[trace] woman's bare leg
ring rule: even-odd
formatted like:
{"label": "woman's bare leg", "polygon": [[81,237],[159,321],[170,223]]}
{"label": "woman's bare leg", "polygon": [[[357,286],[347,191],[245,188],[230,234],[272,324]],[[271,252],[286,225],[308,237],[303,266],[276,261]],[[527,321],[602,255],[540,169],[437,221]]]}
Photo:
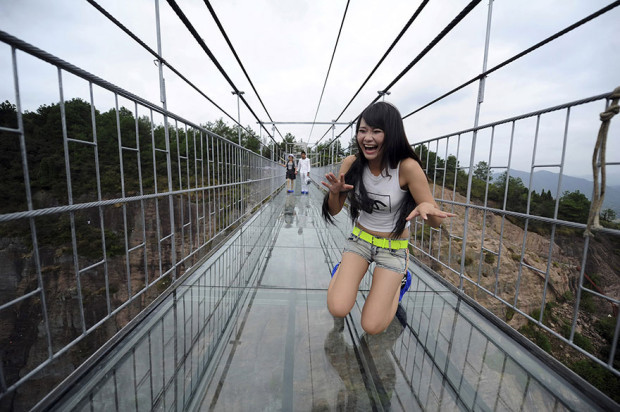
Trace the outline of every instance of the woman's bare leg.
{"label": "woman's bare leg", "polygon": [[396,312],[399,302],[400,288],[403,275],[393,271],[380,267],[376,267],[373,273],[372,285],[370,291],[363,308],[361,321],[363,329],[370,334],[377,334],[383,332],[391,322]]}
{"label": "woman's bare leg", "polygon": [[359,286],[368,268],[369,264],[363,257],[351,252],[345,252],[342,256],[342,260],[336,272],[330,282],[327,295],[327,306],[331,314],[337,317],[344,317],[349,313],[355,302]]}

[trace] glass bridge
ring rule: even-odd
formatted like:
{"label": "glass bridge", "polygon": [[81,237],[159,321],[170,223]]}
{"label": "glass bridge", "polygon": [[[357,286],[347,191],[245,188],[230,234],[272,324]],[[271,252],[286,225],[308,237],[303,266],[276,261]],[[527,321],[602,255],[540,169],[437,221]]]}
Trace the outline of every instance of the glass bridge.
{"label": "glass bridge", "polygon": [[[326,309],[326,288],[352,226],[344,210],[330,226],[320,218],[324,174],[337,171],[344,155],[353,153],[343,142],[357,114],[369,103],[360,96],[343,121],[330,121],[331,140],[307,150],[312,166],[310,195],[284,191],[284,155],[296,150],[274,139],[276,123],[259,120],[260,137],[240,126],[231,137],[176,114],[178,102],[169,102],[164,84],[198,92],[185,102],[198,107],[213,103],[172,56],[163,56],[160,11],[165,14],[166,29],[176,22],[198,52],[180,53],[190,69],[204,68],[197,58],[209,58],[220,72],[201,80],[228,82],[237,99],[250,106],[175,0],[149,2],[155,13],[137,12],[126,20],[145,18],[156,34],[156,47],[144,41],[116,17],[97,2],[90,0],[70,5],[94,27],[113,27],[145,69],[113,62],[118,73],[159,80],[149,88],[155,103],[0,29],[0,411],[80,411],[358,411],[561,411],[620,410],[620,324],[619,307],[620,227],[610,206],[594,200],[605,186],[605,171],[620,166],[620,144],[617,114],[620,88],[610,83],[589,95],[565,90],[571,83],[587,83],[578,66],[570,80],[556,79],[556,65],[545,70],[564,103],[538,99],[548,91],[533,90],[522,68],[532,66],[531,55],[543,56],[555,42],[565,55],[576,55],[602,73],[617,72],[617,53],[583,53],[571,43],[585,35],[591,48],[617,51],[619,1],[563,4],[561,26],[539,31],[488,58],[493,17],[509,27],[506,37],[514,38],[513,4],[502,2],[420,2],[402,33],[420,16],[441,16],[445,27],[433,20],[436,37],[379,93],[383,99],[419,61],[450,55],[451,65],[441,58],[425,67],[457,67],[459,76],[436,75],[442,82],[413,95],[411,83],[394,95],[416,97],[401,108],[406,129],[452,115],[468,128],[411,143],[422,162],[434,197],[441,208],[456,214],[434,230],[419,220],[412,222],[410,244],[413,281],[387,331],[369,337],[360,326],[360,312],[372,281],[370,273],[363,279],[353,311],[344,319],[333,318]],[[577,190],[570,184],[592,153],[594,180]],[[522,85],[529,102],[515,115],[512,104]],[[482,50],[482,70],[472,69],[473,50]],[[22,28],[5,19],[17,31],[59,22],[30,22]],[[460,30],[465,25],[477,34],[475,42]],[[538,184],[544,173],[554,176],[542,189]],[[414,109],[430,92],[440,96]],[[451,35],[458,47],[441,49]],[[519,61],[517,76],[507,68]],[[493,90],[485,104],[485,84]],[[607,179],[608,202],[614,186]]]}
{"label": "glass bridge", "polygon": [[360,325],[361,308],[368,290],[370,273],[365,277],[352,313],[345,319],[332,317],[326,309],[326,292],[332,267],[338,260],[349,223],[341,213],[336,226],[327,226],[319,215],[323,192],[312,186],[309,196],[301,195],[298,187],[293,195],[282,190],[205,262],[198,266],[129,333],[86,371],[83,377],[59,391],[63,394],[49,406],[61,410],[223,410],[512,410],[595,410],[613,406],[605,397],[537,357],[535,347],[514,339],[514,335],[499,328],[482,309],[469,303],[420,264],[412,264],[414,280],[389,328],[380,335],[365,335]]}

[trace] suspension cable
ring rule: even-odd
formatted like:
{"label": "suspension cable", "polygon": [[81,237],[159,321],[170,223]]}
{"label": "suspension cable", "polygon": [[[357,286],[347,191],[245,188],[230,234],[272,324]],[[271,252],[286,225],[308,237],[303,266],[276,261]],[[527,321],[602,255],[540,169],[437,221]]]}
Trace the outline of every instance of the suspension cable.
{"label": "suspension cable", "polygon": [[[437,36],[397,75],[396,78],[389,83],[382,92],[387,92],[395,84],[416,64],[431,50],[455,27],[479,4],[481,0],[472,0]],[[330,145],[342,135],[347,129],[345,129],[327,144]],[[368,104],[373,104],[381,98],[381,96],[377,96]],[[361,113],[356,116],[355,120],[360,117]]]}
{"label": "suspension cable", "polygon": [[239,93],[239,90],[230,78],[219,62],[205,43],[200,36],[197,31],[183,12],[178,5],[175,0],[167,0],[167,2],[201,47],[233,89],[233,90],[258,122],[259,122],[270,138],[277,144],[277,143],[273,137],[260,121],[260,120],[254,111],[243,96],[243,95]]}
{"label": "suspension cable", "polygon": [[344,11],[336,41],[333,50],[331,58],[326,76],[324,82],[322,90],[317,107],[314,118],[312,126],[308,138],[308,143],[311,137],[314,127],[314,123],[316,121],[322,100],[326,86],[327,82],[335,55],[344,24],[348,9],[350,1],[351,0],[347,0],[347,3]]}
{"label": "suspension cable", "polygon": [[[266,113],[270,121],[273,122],[273,120],[259,94],[249,76],[237,53],[225,31],[212,6],[208,0],[203,0],[208,9],[211,15],[232,52],[248,81],[251,87],[255,93],[258,99]],[[284,138],[279,130],[276,125],[275,128],[282,139],[284,140]]]}
{"label": "suspension cable", "polygon": [[620,6],[620,0],[618,0],[610,4],[556,33],[541,41],[490,69],[478,75],[459,86],[404,116],[403,119],[404,119],[420,111],[445,98],[469,85],[495,71],[513,62],[552,41],[566,34],[584,24],[617,7]]}
{"label": "suspension cable", "polygon": [[119,21],[108,12],[94,0],[85,0],[89,3],[114,24],[163,64],[183,80],[191,87],[210,102],[218,109],[234,122],[238,124],[237,120],[235,119],[221,107],[216,103],[169,63],[155,51],[151,48]]}
{"label": "suspension cable", "polygon": [[[405,68],[382,92],[387,92],[395,84],[416,64],[432,49],[455,27],[479,4],[481,0],[473,0],[437,35],[411,62]],[[379,100],[382,96],[378,96],[369,104],[372,104]]]}
{"label": "suspension cable", "polygon": [[[341,112],[336,119],[336,121],[339,120],[346,110],[351,104],[371,78],[399,41],[412,24],[417,18],[427,4],[428,4],[429,0],[424,0],[418,7],[413,14],[409,20],[401,30],[387,50],[380,59],[367,77]],[[319,141],[326,135],[324,134]]]}

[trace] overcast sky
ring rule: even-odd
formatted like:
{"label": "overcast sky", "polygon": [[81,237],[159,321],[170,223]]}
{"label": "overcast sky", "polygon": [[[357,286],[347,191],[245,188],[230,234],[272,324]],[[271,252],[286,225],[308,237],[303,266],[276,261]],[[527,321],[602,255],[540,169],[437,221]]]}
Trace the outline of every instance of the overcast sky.
{"label": "overcast sky", "polygon": [[[347,1],[343,0],[212,0],[213,7],[274,122],[313,121]],[[480,118],[481,124],[611,91],[620,84],[620,7],[488,77]],[[0,29],[150,101],[159,102],[158,71],[152,56],[117,28],[88,2],[75,0],[1,0],[0,5]],[[409,0],[351,0],[316,121],[323,122],[337,118],[421,2]],[[451,32],[427,56],[390,89],[388,99],[405,115],[477,75],[482,69],[488,1],[483,1]],[[597,10],[613,2],[601,0],[498,0],[494,1],[488,69]],[[165,0],[160,0],[162,56],[233,117],[237,118],[237,102],[231,87],[189,33]],[[345,123],[355,118],[415,57],[470,1],[432,0],[340,119]],[[432,107],[405,119],[408,138],[412,143],[473,127],[477,87],[475,83]],[[176,0],[182,9],[262,122],[269,120],[211,17],[203,0]],[[566,171],[580,177],[591,173],[590,159],[603,105],[599,102],[572,111]],[[58,101],[57,74],[52,67],[19,52],[20,91],[25,110]],[[102,0],[98,3],[152,48],[157,49],[154,0]],[[213,121],[225,115],[171,72],[165,72],[169,110],[197,124]],[[537,162],[557,162],[561,153],[556,142],[563,136],[565,112],[543,118]],[[0,44],[0,99],[14,101],[9,47]],[[315,143],[328,130],[328,126],[279,126],[282,134],[290,132],[299,140]],[[608,148],[608,161],[620,161],[619,119],[613,119]],[[64,97],[88,97],[87,83],[65,76]],[[497,132],[494,162],[505,162],[508,156],[496,147],[507,147],[508,133],[500,128]],[[533,120],[516,131],[520,147],[531,147]],[[475,161],[488,158],[488,134],[481,133]],[[113,106],[109,93],[97,92],[95,104],[101,111]],[[258,131],[257,121],[242,104],[241,123]],[[532,149],[528,150],[514,166],[528,171]],[[344,144],[351,135],[349,130],[342,135]],[[620,174],[616,166],[609,169],[610,174]]]}

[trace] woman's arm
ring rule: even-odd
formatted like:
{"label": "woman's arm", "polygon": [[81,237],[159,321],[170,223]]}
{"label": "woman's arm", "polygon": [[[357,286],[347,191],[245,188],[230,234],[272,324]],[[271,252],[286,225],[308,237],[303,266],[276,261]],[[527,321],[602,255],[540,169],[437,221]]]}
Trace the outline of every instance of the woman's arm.
{"label": "woman's arm", "polygon": [[408,215],[407,220],[411,220],[418,216],[427,221],[429,225],[436,228],[440,226],[443,218],[455,216],[454,214],[441,211],[435,201],[432,194],[425,174],[418,162],[411,158],[408,158],[401,161],[400,168],[401,174],[400,178],[401,186],[407,186],[417,205],[415,209]]}
{"label": "woman's arm", "polygon": [[344,175],[347,173],[356,157],[352,155],[344,159],[339,171],[339,177],[336,177],[332,172],[325,175],[327,182],[322,181],[321,183],[329,189],[328,205],[329,213],[333,216],[340,212],[345,202],[348,191],[353,189],[354,187],[345,183]]}

